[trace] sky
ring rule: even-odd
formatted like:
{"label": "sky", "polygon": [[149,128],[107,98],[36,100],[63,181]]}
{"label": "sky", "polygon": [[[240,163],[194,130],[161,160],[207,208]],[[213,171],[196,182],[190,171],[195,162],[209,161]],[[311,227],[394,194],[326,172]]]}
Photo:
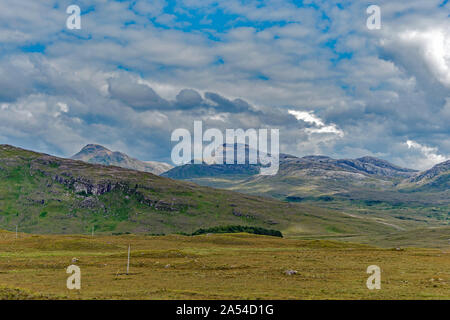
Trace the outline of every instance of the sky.
{"label": "sky", "polygon": [[[109,0],[57,1],[1,0],[0,8],[0,142],[68,158],[88,143],[96,143],[143,160],[170,161],[171,151],[175,144],[170,141],[172,131],[178,128],[193,129],[194,120],[202,120],[204,128],[232,129],[275,128],[280,130],[280,152],[301,156],[317,154],[340,158],[375,156],[409,168],[426,169],[450,157],[450,2],[446,0],[311,1],[307,0],[161,0],[113,1]],[[78,5],[81,9],[81,29],[67,29],[68,5]],[[366,23],[370,15],[366,11],[370,5],[379,5],[381,15],[381,29],[370,30]]]}

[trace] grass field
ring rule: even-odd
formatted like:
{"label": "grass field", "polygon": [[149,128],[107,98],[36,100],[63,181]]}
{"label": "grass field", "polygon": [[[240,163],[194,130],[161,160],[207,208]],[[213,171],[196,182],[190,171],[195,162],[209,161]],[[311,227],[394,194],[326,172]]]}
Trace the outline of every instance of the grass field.
{"label": "grass field", "polygon": [[[174,235],[157,237],[129,235],[115,236],[88,236],[19,234],[18,240],[13,232],[0,232],[0,299],[450,299],[450,248],[432,249],[400,248],[378,248],[364,245],[325,240],[296,240],[245,234],[204,235],[192,237]],[[81,269],[81,290],[67,290],[66,285],[66,267],[76,263]],[[368,265],[378,265],[381,269],[381,290],[368,290],[366,286]],[[130,275],[125,275],[128,245],[131,245]],[[286,275],[285,270],[295,270],[298,274]],[[73,257],[79,260],[72,264]]]}

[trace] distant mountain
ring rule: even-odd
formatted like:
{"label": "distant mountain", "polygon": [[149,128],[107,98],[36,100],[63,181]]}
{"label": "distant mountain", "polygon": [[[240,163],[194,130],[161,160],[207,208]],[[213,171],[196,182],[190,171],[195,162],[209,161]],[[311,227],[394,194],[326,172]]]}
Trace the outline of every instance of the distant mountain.
{"label": "distant mountain", "polygon": [[[162,176],[180,180],[205,177],[232,176],[249,176],[258,175],[260,172],[261,164],[258,157],[256,163],[250,163],[249,159],[251,147],[250,149],[248,145],[231,144],[224,144],[215,150],[215,157],[204,159],[202,164],[194,164],[194,162],[179,166],[165,172]],[[227,164],[227,151],[229,151],[234,152],[234,159],[233,164]],[[292,157],[296,157],[285,154],[280,154],[279,159],[286,159]],[[244,148],[245,154],[238,153],[238,147],[240,146]],[[254,150],[257,155],[259,155],[258,151]]]}
{"label": "distant mountain", "polygon": [[144,162],[130,157],[122,152],[114,152],[100,145],[92,144],[88,144],[79,152],[71,157],[71,159],[78,160],[94,164],[98,164],[121,167],[146,172],[148,172],[159,175],[174,167],[169,164],[161,162],[148,161]]}
{"label": "distant mountain", "polygon": [[[280,171],[279,175],[285,176],[298,174],[303,176],[310,174],[317,176],[317,173],[321,172],[327,175],[333,175],[329,172],[335,172],[340,175],[345,174],[348,176],[354,175],[375,176],[382,177],[403,178],[410,177],[418,172],[415,170],[403,168],[392,164],[384,160],[372,157],[364,157],[356,159],[335,159],[324,156],[307,156],[300,158],[290,156],[290,157],[280,159]],[[328,171],[325,173],[321,171]]]}
{"label": "distant mountain", "polygon": [[[250,153],[257,155],[256,164],[251,164],[260,167],[259,159],[259,155],[267,155],[267,154],[253,148],[246,144],[237,144],[239,143],[231,144],[227,144],[225,143],[217,148],[214,152],[215,157],[208,158],[202,160],[207,164],[225,164],[227,161],[227,157],[229,153],[233,153],[233,164],[243,163],[250,164]],[[244,153],[241,152],[243,149]]]}
{"label": "distant mountain", "polygon": [[188,180],[194,178],[210,177],[214,177],[236,175],[250,176],[259,174],[260,169],[260,165],[253,165],[243,164],[245,165],[233,164],[228,165],[226,164],[208,164],[204,163],[202,164],[188,164],[172,168],[166,172],[162,173],[161,176],[180,180]]}
{"label": "distant mountain", "polygon": [[442,190],[440,191],[450,190],[450,159],[444,162],[436,165],[430,169],[419,173],[406,180],[402,182],[401,186],[402,188],[420,190],[427,191],[437,190],[435,191]]}
{"label": "distant mountain", "polygon": [[[280,168],[277,176],[316,176],[321,175],[329,177],[333,175],[351,177],[360,180],[365,177],[372,176],[395,178],[407,178],[412,176],[418,172],[415,170],[404,168],[394,165],[384,160],[372,157],[364,157],[356,159],[335,159],[325,156],[306,156],[301,158],[286,154],[280,154],[279,158],[280,162]],[[218,164],[187,164],[183,166],[176,167],[164,173],[164,176],[170,177],[176,179],[186,179],[222,175],[233,175],[237,174],[250,176],[259,174],[260,164],[252,165],[248,163],[248,156],[245,164],[236,165]],[[270,176],[265,179],[270,179]]]}
{"label": "distant mountain", "polygon": [[450,172],[450,160],[446,161],[436,165],[430,169],[425,171],[421,172],[418,174],[409,179],[410,182],[418,183],[422,183],[430,180],[435,178],[440,175]]}
{"label": "distant mountain", "polygon": [[[418,200],[423,201],[428,199],[433,202],[435,198],[423,197],[401,194],[398,187],[402,182],[419,174],[416,170],[399,167],[384,160],[373,157],[363,157],[355,159],[335,159],[325,156],[316,155],[301,157],[284,154],[280,154],[279,172],[273,176],[259,176],[259,166],[253,167],[247,164],[243,165],[210,165],[206,164],[198,165],[189,164],[184,166],[176,167],[163,174],[174,179],[188,180],[198,184],[237,191],[251,194],[268,196],[297,202],[312,199],[326,200],[337,199],[365,201],[390,201],[394,203],[402,203]],[[445,198],[445,195],[435,195],[437,199]]]}

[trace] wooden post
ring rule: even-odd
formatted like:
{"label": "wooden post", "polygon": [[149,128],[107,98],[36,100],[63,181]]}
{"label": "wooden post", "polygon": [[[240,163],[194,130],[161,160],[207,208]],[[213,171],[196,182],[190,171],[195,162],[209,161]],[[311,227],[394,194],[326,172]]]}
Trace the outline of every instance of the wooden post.
{"label": "wooden post", "polygon": [[131,248],[130,244],[128,250],[128,254],[127,269],[127,275],[129,274],[129,270],[130,258],[130,246]]}
{"label": "wooden post", "polygon": [[94,235],[94,226],[92,226],[92,238]]}
{"label": "wooden post", "polygon": [[18,225],[16,225],[16,240],[18,237]]}

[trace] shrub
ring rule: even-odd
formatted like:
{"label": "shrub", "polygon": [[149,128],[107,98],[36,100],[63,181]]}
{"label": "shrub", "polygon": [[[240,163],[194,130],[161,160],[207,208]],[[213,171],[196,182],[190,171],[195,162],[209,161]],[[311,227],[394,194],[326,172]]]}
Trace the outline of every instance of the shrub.
{"label": "shrub", "polygon": [[46,217],[48,213],[45,211],[44,211],[40,213],[39,216],[41,218],[42,218]]}
{"label": "shrub", "polygon": [[278,230],[266,229],[261,227],[245,226],[236,225],[232,226],[219,226],[206,229],[201,228],[191,234],[192,236],[210,233],[242,233],[242,232],[254,234],[272,236],[279,237],[283,237],[282,233]]}

